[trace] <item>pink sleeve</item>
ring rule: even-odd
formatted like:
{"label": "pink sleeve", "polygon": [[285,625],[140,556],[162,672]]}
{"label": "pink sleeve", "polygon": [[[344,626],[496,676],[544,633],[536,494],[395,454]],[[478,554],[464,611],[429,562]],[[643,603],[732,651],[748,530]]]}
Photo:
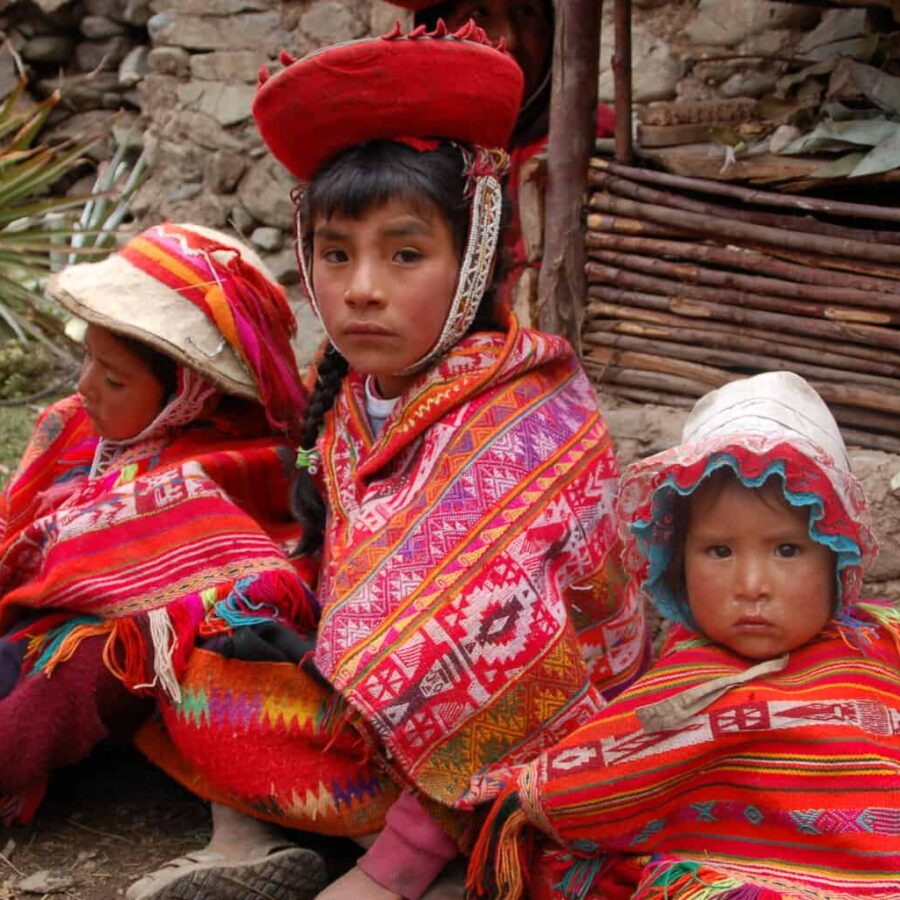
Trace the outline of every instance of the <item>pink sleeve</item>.
{"label": "pink sleeve", "polygon": [[387,813],[385,827],[367,852],[357,861],[357,865],[370,877],[383,887],[408,900],[418,900],[427,890],[444,867],[459,854],[455,843],[428,814],[409,791],[404,791]]}

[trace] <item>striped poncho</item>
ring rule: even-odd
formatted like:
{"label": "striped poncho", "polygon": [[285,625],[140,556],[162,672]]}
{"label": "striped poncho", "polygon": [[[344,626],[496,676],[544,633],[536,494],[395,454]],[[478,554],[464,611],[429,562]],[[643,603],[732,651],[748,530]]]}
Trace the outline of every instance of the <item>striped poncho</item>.
{"label": "striped poncho", "polygon": [[287,556],[299,533],[288,508],[291,450],[286,439],[272,435],[259,406],[243,401],[223,400],[217,413],[127,448],[98,477],[88,477],[100,441],[78,395],[72,395],[43,412],[20,465],[0,499],[0,635],[27,643],[26,672],[51,673],[88,635],[107,635],[107,665],[131,689],[177,691],[177,675],[209,610],[220,600],[237,607],[267,603],[295,627],[309,629],[314,621],[308,593]]}

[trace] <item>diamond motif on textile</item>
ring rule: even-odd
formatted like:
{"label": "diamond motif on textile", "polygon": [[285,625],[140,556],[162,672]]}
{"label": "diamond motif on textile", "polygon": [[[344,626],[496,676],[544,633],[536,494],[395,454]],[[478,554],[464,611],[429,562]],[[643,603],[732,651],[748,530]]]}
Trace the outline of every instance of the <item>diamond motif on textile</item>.
{"label": "diamond motif on textile", "polygon": [[743,812],[744,818],[753,825],[758,825],[762,823],[764,819],[764,816],[761,810],[753,804],[746,806]]}

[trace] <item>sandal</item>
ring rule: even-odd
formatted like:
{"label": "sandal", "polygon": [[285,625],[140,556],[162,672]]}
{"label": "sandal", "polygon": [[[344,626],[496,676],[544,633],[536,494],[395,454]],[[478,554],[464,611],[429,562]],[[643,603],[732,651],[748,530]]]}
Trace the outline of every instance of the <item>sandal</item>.
{"label": "sandal", "polygon": [[228,861],[218,852],[202,849],[173,860],[131,885],[125,893],[126,900],[263,900],[311,900],[326,886],[328,879],[325,862],[315,851],[293,845],[274,845],[264,856],[246,861]]}

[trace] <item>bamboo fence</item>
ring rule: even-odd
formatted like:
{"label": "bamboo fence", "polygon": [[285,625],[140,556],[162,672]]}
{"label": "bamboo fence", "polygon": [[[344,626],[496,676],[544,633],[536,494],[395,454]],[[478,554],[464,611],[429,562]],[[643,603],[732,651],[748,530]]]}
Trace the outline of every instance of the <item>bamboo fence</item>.
{"label": "bamboo fence", "polygon": [[732,380],[763,371],[789,368],[809,379],[830,406],[849,443],[900,453],[900,210],[782,194],[665,173],[595,158],[590,165],[586,249],[587,302],[581,336],[585,366],[602,389],[634,400],[686,406],[711,389]]}

